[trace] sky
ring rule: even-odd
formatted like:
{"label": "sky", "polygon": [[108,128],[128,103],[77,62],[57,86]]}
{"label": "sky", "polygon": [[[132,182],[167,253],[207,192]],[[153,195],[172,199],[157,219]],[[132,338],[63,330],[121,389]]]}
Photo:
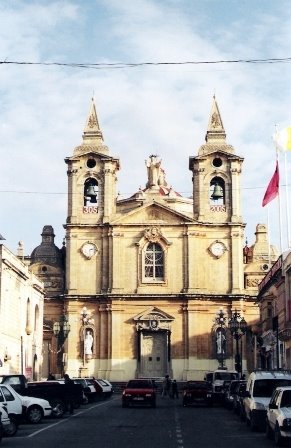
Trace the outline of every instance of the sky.
{"label": "sky", "polygon": [[[291,124],[291,91],[290,86],[291,54],[291,12],[289,0],[138,0],[42,0],[33,1],[0,0],[0,152],[1,156],[0,195],[0,234],[5,238],[4,243],[12,252],[16,252],[19,240],[23,242],[26,256],[40,243],[43,225],[52,225],[56,235],[55,242],[60,248],[66,232],[63,227],[67,214],[67,180],[65,158],[71,156],[75,147],[80,144],[92,96],[95,100],[100,127],[111,156],[120,158],[121,168],[118,174],[118,192],[124,199],[146,185],[147,175],[145,161],[151,153],[160,155],[168,184],[187,198],[192,194],[191,173],[188,168],[189,158],[197,155],[199,147],[204,143],[213,98],[215,94],[227,137],[227,143],[234,146],[236,155],[244,158],[242,177],[242,216],[246,224],[245,235],[249,245],[254,243],[257,223],[268,223],[271,243],[277,245],[279,251],[287,249],[289,245],[287,208],[291,162],[291,153],[279,154],[281,194],[266,207],[262,207],[263,196],[275,169],[276,155],[273,134]],[[281,62],[236,63],[216,61],[253,60],[285,59]],[[150,65],[129,66],[130,63],[155,63]],[[88,64],[106,64],[91,68]],[[119,67],[105,66],[119,63]]]}

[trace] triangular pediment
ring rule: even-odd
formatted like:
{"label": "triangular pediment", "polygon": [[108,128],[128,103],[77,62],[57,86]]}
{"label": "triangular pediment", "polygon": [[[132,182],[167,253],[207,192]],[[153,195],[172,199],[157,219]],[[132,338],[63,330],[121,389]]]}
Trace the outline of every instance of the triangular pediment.
{"label": "triangular pediment", "polygon": [[194,159],[201,160],[206,158],[207,157],[212,154],[215,154],[216,157],[225,157],[230,160],[243,160],[242,158],[234,154],[234,150],[233,146],[229,145],[218,145],[210,144],[212,145],[205,144],[200,147],[198,156],[191,158]]}
{"label": "triangular pediment", "polygon": [[98,146],[94,145],[82,145],[77,147],[76,147],[74,151],[74,155],[65,159],[65,161],[76,161],[80,159],[80,157],[92,157],[96,159],[105,160],[115,160],[117,159],[113,157],[103,153],[102,154],[101,147],[106,147],[103,145]]}
{"label": "triangular pediment", "polygon": [[174,224],[193,223],[194,220],[187,216],[182,213],[172,209],[162,204],[154,202],[156,203],[147,204],[147,205],[137,207],[136,209],[128,211],[129,212],[123,211],[123,215],[112,221],[112,224],[136,224],[147,223],[148,226],[152,223],[159,224]]}
{"label": "triangular pediment", "polygon": [[137,322],[151,321],[155,320],[160,321],[169,322],[174,320],[174,317],[168,314],[156,307],[152,307],[148,309],[137,315],[132,319]]}

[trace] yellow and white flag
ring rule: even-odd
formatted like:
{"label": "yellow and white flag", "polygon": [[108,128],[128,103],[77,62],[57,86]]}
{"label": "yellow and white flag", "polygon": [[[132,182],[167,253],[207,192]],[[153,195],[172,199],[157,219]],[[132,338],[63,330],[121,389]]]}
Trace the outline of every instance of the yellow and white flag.
{"label": "yellow and white flag", "polygon": [[291,126],[288,126],[280,131],[276,132],[273,137],[277,148],[284,151],[291,151]]}

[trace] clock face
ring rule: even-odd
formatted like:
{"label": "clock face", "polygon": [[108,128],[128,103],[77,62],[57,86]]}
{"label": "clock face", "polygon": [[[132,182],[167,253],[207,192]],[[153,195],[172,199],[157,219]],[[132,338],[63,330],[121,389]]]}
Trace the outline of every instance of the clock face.
{"label": "clock face", "polygon": [[97,248],[95,244],[91,243],[86,243],[82,246],[81,250],[84,256],[89,259],[93,257],[97,252]]}
{"label": "clock face", "polygon": [[225,246],[222,244],[224,243],[216,242],[212,244],[210,248],[211,252],[211,253],[217,257],[219,257],[223,255],[225,251]]}

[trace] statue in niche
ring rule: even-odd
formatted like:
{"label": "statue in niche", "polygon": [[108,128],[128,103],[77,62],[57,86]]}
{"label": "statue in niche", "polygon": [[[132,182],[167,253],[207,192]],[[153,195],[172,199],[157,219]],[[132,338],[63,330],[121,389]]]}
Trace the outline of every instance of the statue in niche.
{"label": "statue in niche", "polygon": [[86,333],[84,344],[85,355],[92,355],[93,341],[93,339],[92,332],[90,332],[89,329]]}
{"label": "statue in niche", "polygon": [[220,329],[219,329],[216,334],[216,351],[218,355],[225,354],[225,350],[226,338],[224,332]]}

